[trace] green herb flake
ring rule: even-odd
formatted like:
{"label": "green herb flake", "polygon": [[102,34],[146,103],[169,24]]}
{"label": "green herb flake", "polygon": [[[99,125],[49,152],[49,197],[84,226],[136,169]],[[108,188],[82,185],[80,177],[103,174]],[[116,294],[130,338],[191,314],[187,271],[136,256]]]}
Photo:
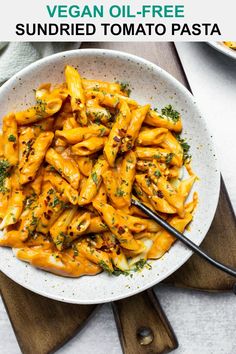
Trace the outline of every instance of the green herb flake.
{"label": "green herb flake", "polygon": [[121,188],[117,188],[115,194],[115,196],[120,197],[124,196],[125,193],[124,192]]}
{"label": "green herb flake", "polygon": [[16,142],[16,137],[12,134],[11,133],[8,137],[8,141],[11,142]]}
{"label": "green herb flake", "polygon": [[98,177],[96,172],[92,172],[91,176],[93,181],[97,186],[98,184],[99,180],[98,182]]}
{"label": "green herb flake", "polygon": [[141,259],[135,263],[135,271],[139,271],[143,269],[146,264],[147,261],[145,259]]}
{"label": "green herb flake", "polygon": [[37,226],[38,222],[38,218],[34,216],[34,215],[33,213],[32,218],[30,225],[33,226]]}
{"label": "green herb flake", "polygon": [[169,118],[175,123],[180,120],[180,113],[173,109],[172,105],[168,104],[170,105],[165,106],[161,111],[161,114]]}
{"label": "green herb flake", "polygon": [[174,155],[173,153],[169,153],[166,157],[165,161],[167,165],[168,164],[171,162]]}
{"label": "green herb flake", "polygon": [[100,128],[100,132],[99,136],[102,137],[105,135],[106,130],[103,126],[103,128]]}
{"label": "green herb flake", "polygon": [[47,104],[46,102],[40,99],[37,99],[36,104],[35,110],[38,118],[44,118],[46,114],[46,110]]}
{"label": "green herb flake", "polygon": [[157,178],[161,177],[162,174],[161,173],[159,170],[156,170],[154,173],[154,174]]}
{"label": "green herb flake", "polygon": [[121,83],[117,82],[120,84],[120,90],[125,93],[126,93],[128,97],[129,97],[131,93],[130,84],[126,82],[119,82]]}
{"label": "green herb flake", "polygon": [[187,142],[186,139],[182,138],[181,137],[180,135],[176,134],[176,138],[180,144],[183,150],[183,158],[184,162],[186,162],[190,160],[191,159],[191,155],[189,154],[190,146]]}
{"label": "green herb flake", "polygon": [[102,260],[98,262],[98,265],[105,271],[110,274],[112,273],[112,272],[107,263]]}

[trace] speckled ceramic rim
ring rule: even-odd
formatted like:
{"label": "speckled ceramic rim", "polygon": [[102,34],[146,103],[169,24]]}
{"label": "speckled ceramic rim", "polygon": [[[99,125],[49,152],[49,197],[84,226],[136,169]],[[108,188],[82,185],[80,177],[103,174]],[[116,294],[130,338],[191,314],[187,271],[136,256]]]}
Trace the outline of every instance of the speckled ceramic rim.
{"label": "speckled ceramic rim", "polygon": [[231,49],[225,45],[221,42],[207,42],[209,45],[223,54],[235,60],[236,60],[236,50]]}
{"label": "speckled ceramic rim", "polygon": [[[70,59],[83,55],[106,56],[129,60],[135,63],[139,63],[150,68],[155,72],[158,72],[167,82],[171,82],[175,87],[176,91],[180,91],[186,98],[186,102],[191,100],[191,105],[195,105],[197,111],[200,117],[200,112],[192,95],[182,84],[161,68],[150,62],[137,56],[118,51],[98,49],[80,49],[66,52],[62,52],[42,59],[30,65],[15,75],[0,88],[0,96],[4,94],[4,90],[9,88],[21,77],[30,73],[32,69],[40,70],[40,64],[44,63],[53,64],[54,59],[57,59],[61,57],[68,57],[68,64]],[[82,304],[95,304],[113,301],[128,297],[143,291],[153,286],[167,277],[174,272],[188,260],[192,254],[192,251],[186,249],[185,246],[180,245],[181,248],[185,248],[185,252],[184,257],[174,263],[174,265],[163,274],[158,275],[158,280],[153,273],[153,279],[146,284],[143,284],[138,288],[127,290],[123,293],[115,293],[112,295],[97,299],[95,295],[94,299],[87,300],[75,298],[69,296],[52,293],[42,290],[43,283],[40,290],[30,284],[18,280],[17,276],[13,276],[11,272],[8,271],[7,267],[1,270],[13,280],[28,289],[43,296],[51,298],[55,300],[71,303]],[[201,236],[196,243],[200,244],[203,240],[212,222],[216,209],[219,196],[220,186],[220,176],[217,159],[215,158],[213,164],[216,169],[213,180],[214,180],[214,193],[212,197],[214,202],[210,209],[210,218],[208,217],[207,225],[204,230],[205,235],[201,235]],[[210,137],[210,135],[205,122],[203,118],[201,122]],[[215,151],[212,140],[208,143],[214,153]],[[174,247],[179,244],[177,241]],[[125,282],[126,278],[127,277],[123,277]]]}

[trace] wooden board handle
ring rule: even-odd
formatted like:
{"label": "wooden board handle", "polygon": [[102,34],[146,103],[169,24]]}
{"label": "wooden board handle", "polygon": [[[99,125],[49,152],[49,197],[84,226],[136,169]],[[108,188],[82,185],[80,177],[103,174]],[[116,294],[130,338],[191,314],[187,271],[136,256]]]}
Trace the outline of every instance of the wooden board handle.
{"label": "wooden board handle", "polygon": [[124,354],[147,354],[154,353],[156,354],[167,353],[177,348],[178,344],[176,337],[169,323],[153,290],[148,290],[132,297],[114,302],[112,305],[120,340]]}

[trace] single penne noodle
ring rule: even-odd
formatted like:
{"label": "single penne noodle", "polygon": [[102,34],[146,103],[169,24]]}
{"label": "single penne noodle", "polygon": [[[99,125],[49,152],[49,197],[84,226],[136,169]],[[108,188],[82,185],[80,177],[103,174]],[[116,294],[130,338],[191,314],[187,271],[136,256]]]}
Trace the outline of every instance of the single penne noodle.
{"label": "single penne noodle", "polygon": [[90,174],[92,170],[93,166],[93,161],[91,157],[85,156],[76,156],[75,154],[74,158],[76,161],[80,171],[84,176],[88,177]]}
{"label": "single penne noodle", "polygon": [[77,211],[77,207],[75,206],[73,207],[65,210],[58,218],[55,222],[50,228],[50,234],[52,238],[52,239],[56,246],[58,250],[62,250],[66,247],[70,246],[72,240],[71,240],[69,235],[68,233],[68,229],[72,221],[75,216]]}
{"label": "single penne noodle", "polygon": [[15,172],[11,177],[11,192],[7,210],[5,215],[0,225],[0,230],[10,225],[12,225],[16,223],[19,219],[23,209],[23,205],[24,199],[23,191],[20,184],[19,183],[19,177],[17,172]]}
{"label": "single penne noodle", "polygon": [[144,123],[155,127],[162,128],[166,128],[173,131],[177,133],[180,133],[182,130],[182,122],[181,118],[176,122],[164,116],[160,116],[156,111],[152,110],[150,110],[146,117],[144,121]]}
{"label": "single penne noodle", "polygon": [[64,139],[67,143],[72,144],[76,144],[80,142],[88,139],[92,137],[100,137],[107,136],[109,133],[109,129],[102,125],[94,124],[91,125],[87,127],[80,127],[67,130],[58,130],[55,132],[55,136]]}
{"label": "single penne noodle", "polygon": [[74,217],[70,224],[68,228],[68,234],[70,238],[71,241],[76,240],[79,236],[84,235],[90,224],[91,216],[92,215],[88,212],[84,212],[84,213],[79,211]]}
{"label": "single penne noodle", "polygon": [[93,275],[98,274],[101,270],[100,266],[93,263],[86,258],[79,255],[75,256],[75,252],[71,249],[63,252],[63,257],[60,253],[53,250],[44,250],[43,247],[38,247],[32,248],[25,248],[15,249],[15,254],[18,259],[28,262],[32,265],[55,274],[67,277],[79,277],[85,275]]}
{"label": "single penne noodle", "polygon": [[18,125],[25,125],[40,121],[51,116],[52,116],[60,110],[62,105],[62,100],[59,98],[54,98],[50,100],[46,102],[47,101],[39,101],[37,105],[28,109],[24,111],[18,112],[15,115],[16,120]]}
{"label": "single penne noodle", "polygon": [[115,208],[121,208],[126,206],[126,202],[124,198],[124,193],[125,193],[121,185],[120,186],[117,180],[116,180],[114,172],[110,169],[108,169],[108,170],[104,172],[102,176],[106,192],[106,193],[110,199]]}
{"label": "single penne noodle", "polygon": [[83,126],[87,124],[87,118],[85,104],[85,96],[81,78],[80,75],[76,69],[71,66],[67,65],[65,69],[65,75],[66,81],[71,99],[71,103],[72,111],[75,112],[79,112],[79,120]]}
{"label": "single penne noodle", "polygon": [[9,114],[3,118],[3,153],[6,159],[7,159],[11,166],[13,166],[17,165],[19,157],[19,151],[17,123],[14,114]]}
{"label": "single penne noodle", "polygon": [[158,232],[161,228],[156,222],[150,219],[144,219],[142,218],[129,215],[125,214],[120,209],[118,212],[127,222],[128,227],[131,231],[135,233],[139,233],[143,231],[154,232]]}
{"label": "single penne noodle", "polygon": [[97,80],[90,80],[83,78],[82,79],[82,84],[85,90],[99,90],[112,93],[119,93],[120,91],[120,84],[118,83],[112,82],[108,82]]}
{"label": "single penne noodle", "polygon": [[126,153],[122,162],[120,172],[120,190],[122,191],[123,197],[125,201],[126,206],[130,206],[132,188],[135,177],[136,167],[136,157],[135,152],[131,151],[127,153]]}
{"label": "single penne noodle", "polygon": [[125,135],[129,125],[131,119],[131,115],[130,110],[126,102],[122,101],[120,104],[119,111],[118,115],[117,115],[115,123],[114,123],[109,135],[108,139],[104,147],[104,153],[107,159],[110,166],[113,167],[115,163],[115,160],[121,144],[121,140]]}
{"label": "single penne noodle", "polygon": [[107,138],[105,137],[92,137],[88,139],[80,142],[80,143],[73,145],[71,149],[73,154],[80,156],[88,156],[93,154],[103,149],[104,145],[106,144]]}
{"label": "single penne noodle", "polygon": [[49,231],[51,227],[57,219],[62,213],[64,209],[64,204],[59,194],[55,189],[51,188],[47,191],[46,202],[40,198],[40,206],[43,211],[40,216],[40,217],[37,221],[36,231],[46,235]]}
{"label": "single penne noodle", "polygon": [[20,172],[20,183],[23,184],[27,183],[33,180],[36,175],[37,172],[42,163],[46,153],[51,143],[54,136],[55,135],[51,132],[45,132],[40,134],[31,147],[29,155],[25,162],[25,164],[21,167]]}
{"label": "single penne noodle", "polygon": [[157,128],[153,129],[146,129],[140,132],[137,139],[137,144],[139,145],[146,146],[159,145],[164,139],[168,130],[169,129],[163,128]]}
{"label": "single penne noodle", "polygon": [[76,205],[78,201],[78,191],[75,189],[66,181],[55,171],[50,171],[50,166],[46,171],[44,175],[44,181],[46,181],[50,182],[53,186],[60,194],[63,200],[67,201],[65,202],[70,202],[71,204]]}
{"label": "single penne noodle", "polygon": [[112,261],[114,265],[114,266],[122,271],[128,271],[129,269],[129,267],[126,256],[125,255],[122,251],[123,250],[119,250],[119,254],[116,250],[114,250],[111,255]]}
{"label": "single penne noodle", "polygon": [[30,153],[31,148],[34,142],[36,137],[34,128],[30,127],[28,127],[21,131],[21,132],[19,136],[19,163],[18,167],[20,171],[21,170],[27,161]]}
{"label": "single penne noodle", "polygon": [[51,148],[47,151],[46,157],[46,161],[58,171],[71,185],[74,189],[78,189],[80,177],[80,173],[77,165],[75,161],[71,158],[64,158],[62,155],[55,151],[55,149]]}
{"label": "single penne noodle", "polygon": [[83,205],[91,203],[97,194],[101,183],[102,181],[102,176],[107,169],[108,168],[108,164],[106,160],[101,156],[102,157],[99,157],[91,172],[90,176],[86,179],[82,187],[79,195],[79,199],[78,203],[79,205]]}
{"label": "single penne noodle", "polygon": [[175,154],[166,149],[161,148],[143,147],[137,146],[135,150],[136,154],[139,159],[150,160],[154,160],[154,159],[160,162],[180,167],[183,165],[178,161],[180,160],[175,157]]}
{"label": "single penne noodle", "polygon": [[168,131],[168,132],[165,136],[164,140],[161,142],[160,146],[168,150],[173,153],[174,153],[174,157],[176,162],[175,164],[180,167],[183,165],[183,150],[179,142],[178,141],[170,131]]}
{"label": "single penne noodle", "polygon": [[123,152],[131,150],[138,136],[143,122],[145,118],[147,113],[150,109],[150,105],[145,105],[147,106],[142,106],[137,108],[132,111],[131,116],[131,120],[122,144],[121,149]]}
{"label": "single penne noodle", "polygon": [[[161,258],[170,248],[175,241],[175,237],[168,233],[167,231],[163,230],[157,237],[147,255],[148,258],[155,259]],[[186,226],[190,223],[192,219],[192,215],[190,213],[186,213],[184,218],[181,218],[177,216],[174,217],[169,221],[170,225],[177,229],[179,232],[183,232]]]}
{"label": "single penne noodle", "polygon": [[186,196],[184,195],[182,195],[176,191],[168,181],[163,177],[159,177],[157,180],[157,186],[166,200],[167,200],[169,204],[173,206],[177,211],[178,214],[182,217],[184,217],[185,213],[184,207],[184,203]]}
{"label": "single penne noodle", "polygon": [[198,177],[193,175],[188,178],[184,180],[180,181],[180,183],[177,189],[177,192],[184,197],[184,202],[187,198],[191,190],[193,185],[195,182],[197,178]]}

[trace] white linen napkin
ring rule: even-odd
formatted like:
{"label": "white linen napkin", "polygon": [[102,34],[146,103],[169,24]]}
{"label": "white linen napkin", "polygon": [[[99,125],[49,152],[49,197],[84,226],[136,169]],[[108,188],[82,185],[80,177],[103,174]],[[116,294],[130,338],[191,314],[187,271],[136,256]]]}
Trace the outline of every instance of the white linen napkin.
{"label": "white linen napkin", "polygon": [[81,43],[77,42],[54,42],[56,43],[44,42],[0,42],[0,85],[1,85],[16,73],[28,65],[34,62],[39,59],[44,57],[58,52],[70,50],[79,48]]}

